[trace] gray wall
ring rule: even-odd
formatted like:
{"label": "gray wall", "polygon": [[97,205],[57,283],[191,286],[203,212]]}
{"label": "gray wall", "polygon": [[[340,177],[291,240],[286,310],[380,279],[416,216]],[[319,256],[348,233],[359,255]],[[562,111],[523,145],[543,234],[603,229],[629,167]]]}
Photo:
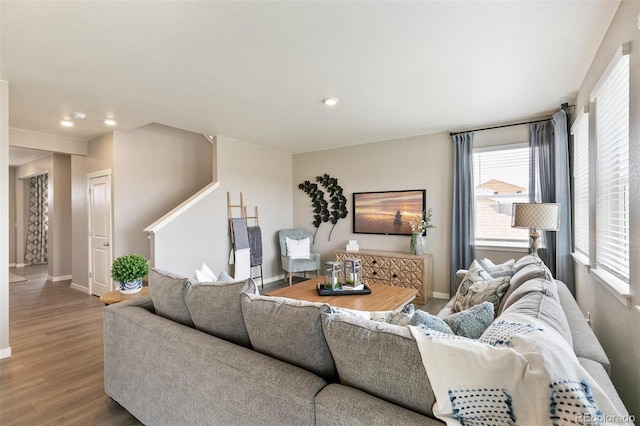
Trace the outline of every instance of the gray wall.
{"label": "gray wall", "polygon": [[348,240],[357,239],[361,248],[409,252],[410,236],[352,234],[352,192],[416,189],[426,189],[427,208],[433,208],[433,223],[437,228],[429,230],[426,239],[428,252],[433,254],[433,289],[437,297],[449,297],[449,282],[452,168],[453,154],[452,143],[448,132],[427,135],[330,150],[293,155],[293,226],[316,231],[312,224],[313,216],[310,198],[296,186],[306,180],[315,181],[315,177],[326,173],[337,179],[347,198],[349,216],[338,221],[329,242],[330,223],[321,223],[312,250],[321,254],[323,262],[332,259],[335,249],[344,249]]}
{"label": "gray wall", "polygon": [[69,155],[61,154],[53,154],[53,182],[49,181],[50,188],[49,193],[53,198],[53,202],[50,201],[49,218],[49,276],[55,280],[67,279],[71,279],[71,257],[72,253],[71,246],[72,227],[71,214],[71,163]]}
{"label": "gray wall", "polygon": [[16,265],[16,191],[16,167],[9,167],[9,179],[8,183],[9,187],[9,265]]}
{"label": "gray wall", "polygon": [[148,258],[150,254],[148,236],[143,230],[169,211],[212,181],[213,168],[212,161],[212,145],[203,135],[157,124],[152,124],[127,132],[114,132],[113,151],[113,176],[112,189],[113,193],[114,225],[113,231],[114,243],[113,252],[114,258],[127,253],[138,253]]}
{"label": "gray wall", "polygon": [[[218,135],[216,139],[217,155],[217,167],[220,187],[212,193],[158,232],[155,237],[156,255],[155,266],[188,276],[193,276],[196,269],[204,262],[217,274],[223,270],[234,276],[233,268],[228,265],[230,247],[229,230],[227,215],[227,192],[230,193],[232,204],[240,204],[240,192],[242,192],[249,216],[253,215],[255,205],[259,210],[259,219],[262,233],[264,261],[263,271],[266,282],[280,277],[282,273],[279,260],[279,250],[276,244],[276,234],[279,229],[292,227],[292,199],[291,154],[264,148]],[[234,216],[239,215],[239,210],[234,210]],[[257,275],[258,271],[254,270],[253,276]]]}
{"label": "gray wall", "polygon": [[9,164],[8,160],[9,152],[8,120],[9,114],[9,89],[7,81],[0,80],[0,358],[10,357],[11,353],[11,348],[9,342],[9,277],[8,273],[9,245],[9,233],[8,229],[9,221],[9,190],[8,186],[9,182],[8,174]]}
{"label": "gray wall", "polygon": [[[630,157],[632,163],[630,169],[630,250],[630,285],[634,305],[640,305],[640,224],[640,170],[637,165],[640,160],[640,32],[637,27],[637,17],[640,12],[640,1],[622,1],[617,12],[583,81],[576,99],[576,112],[589,104],[590,94],[621,44],[627,41],[631,41],[630,68]],[[576,290],[578,302],[584,313],[591,312],[591,324],[612,362],[612,379],[630,413],[640,419],[640,312],[637,307],[627,308],[596,280],[586,267],[576,263]],[[595,235],[593,228],[590,237]]]}
{"label": "gray wall", "polygon": [[71,180],[70,184],[71,200],[71,262],[72,280],[72,287],[88,292],[89,249],[88,234],[88,198],[87,194],[88,186],[87,173],[94,172],[113,168],[113,133],[109,133],[87,142],[86,155],[71,155],[70,166]]}
{"label": "gray wall", "polygon": [[71,245],[72,254],[71,256],[72,280],[72,286],[88,292],[88,261],[89,257],[88,252],[88,211],[87,188],[87,158],[84,156],[72,155],[70,160],[71,164]]}

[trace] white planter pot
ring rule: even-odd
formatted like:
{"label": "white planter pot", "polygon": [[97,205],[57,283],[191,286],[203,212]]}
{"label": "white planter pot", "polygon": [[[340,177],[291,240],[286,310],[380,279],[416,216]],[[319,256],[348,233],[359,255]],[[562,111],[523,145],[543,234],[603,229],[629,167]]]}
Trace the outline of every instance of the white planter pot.
{"label": "white planter pot", "polygon": [[135,281],[123,282],[119,282],[119,289],[122,294],[134,294],[140,292],[142,289],[142,280],[141,278]]}

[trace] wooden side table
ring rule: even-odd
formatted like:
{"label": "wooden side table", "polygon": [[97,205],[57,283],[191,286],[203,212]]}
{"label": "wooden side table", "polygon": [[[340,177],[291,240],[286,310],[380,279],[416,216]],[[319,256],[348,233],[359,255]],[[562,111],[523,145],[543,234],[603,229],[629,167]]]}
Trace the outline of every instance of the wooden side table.
{"label": "wooden side table", "polygon": [[123,294],[118,290],[113,291],[105,293],[100,296],[101,301],[106,305],[112,304],[142,296],[150,294],[150,286],[143,286],[141,291],[133,294]]}

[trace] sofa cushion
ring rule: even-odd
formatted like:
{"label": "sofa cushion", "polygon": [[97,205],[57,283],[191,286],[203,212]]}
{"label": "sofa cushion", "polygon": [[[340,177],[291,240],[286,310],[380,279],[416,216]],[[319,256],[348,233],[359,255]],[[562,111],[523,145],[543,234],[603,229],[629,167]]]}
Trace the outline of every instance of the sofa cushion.
{"label": "sofa cushion", "polygon": [[516,302],[525,295],[532,292],[540,292],[549,296],[557,298],[557,293],[554,280],[545,277],[543,278],[537,277],[539,278],[533,278],[521,283],[517,286],[510,286],[509,291],[505,295],[500,305],[501,310],[499,314],[503,312],[511,305]]}
{"label": "sofa cushion", "polygon": [[185,296],[191,284],[190,279],[157,269],[151,268],[149,274],[149,284],[151,296],[156,314],[190,327],[194,326],[189,310],[185,302]]}
{"label": "sofa cushion", "polygon": [[523,267],[517,272],[513,275],[509,283],[516,288],[525,282],[532,279],[537,278],[546,278],[551,279],[553,278],[548,268],[543,264],[530,264]]}
{"label": "sofa cushion", "polygon": [[435,401],[429,380],[423,365],[415,340],[407,327],[373,321],[340,314],[322,314],[322,322],[324,334],[333,356],[341,383],[361,390],[375,396],[428,416],[432,416],[432,407]]}
{"label": "sofa cushion", "polygon": [[498,307],[497,315],[500,315],[505,308],[506,303],[510,298],[512,293],[518,289],[523,284],[530,280],[537,278],[545,278],[551,280],[553,279],[551,273],[545,265],[541,263],[530,263],[520,268],[512,277],[510,281],[510,284]]}
{"label": "sofa cushion", "polygon": [[243,316],[251,345],[257,351],[300,367],[312,372],[328,381],[333,381],[337,375],[336,368],[330,351],[322,331],[320,314],[330,312],[329,304],[314,303],[278,297],[261,296],[253,294],[243,293],[241,299]]}
{"label": "sofa cushion", "polygon": [[519,259],[519,260],[515,262],[513,268],[516,273],[521,269],[526,266],[530,264],[539,264],[537,265],[543,264],[543,262],[537,255],[532,253],[524,256]]}
{"label": "sofa cushion", "polygon": [[546,293],[542,291],[532,291],[527,292],[514,303],[504,309],[503,315],[515,313],[522,314],[540,320],[555,330],[573,347],[573,341],[571,331],[566,317],[557,297],[553,297],[553,293]]}
{"label": "sofa cushion", "polygon": [[257,293],[257,286],[252,279],[232,282],[212,282],[204,284],[190,286],[185,297],[185,301],[194,324],[197,329],[239,345],[250,347],[250,343],[242,313],[240,297],[242,292]]}
{"label": "sofa cushion", "polygon": [[483,302],[464,311],[459,312],[444,318],[444,321],[456,335],[466,337],[473,339],[478,339],[494,320],[494,305],[490,302]]}
{"label": "sofa cushion", "polygon": [[315,425],[320,426],[351,425],[383,426],[400,425],[442,426],[441,422],[371,395],[355,388],[338,384],[329,384],[320,391],[316,397],[316,417]]}
{"label": "sofa cushion", "polygon": [[463,311],[471,307],[487,301],[492,302],[496,310],[509,285],[510,279],[509,277],[492,278],[489,273],[485,271],[476,260],[474,260],[460,286],[455,296],[454,309],[457,312]]}

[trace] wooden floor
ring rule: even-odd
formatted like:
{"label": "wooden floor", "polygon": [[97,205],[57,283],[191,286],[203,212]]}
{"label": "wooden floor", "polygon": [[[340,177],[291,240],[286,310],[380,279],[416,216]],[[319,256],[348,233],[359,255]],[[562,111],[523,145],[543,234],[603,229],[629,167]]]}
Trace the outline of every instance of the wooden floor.
{"label": "wooden floor", "polygon": [[141,423],[104,393],[103,376],[103,305],[97,296],[91,296],[69,287],[70,280],[54,283],[46,281],[47,270],[46,265],[12,269],[11,272],[24,276],[29,281],[9,284],[11,358],[0,359],[0,426],[17,425],[137,425]]}
{"label": "wooden floor", "polygon": [[[21,268],[11,268],[11,272],[27,278],[26,282],[9,284],[11,357],[0,360],[0,426],[21,425],[30,426],[50,424],[59,425],[137,425],[141,423],[104,393],[103,374],[103,305],[98,298],[70,288],[70,280],[55,283],[46,281],[48,267],[44,265]],[[446,301],[432,299],[427,305],[415,305],[434,314]],[[264,285],[263,293],[285,286],[285,281],[281,280]],[[294,283],[304,279],[294,277]]]}

